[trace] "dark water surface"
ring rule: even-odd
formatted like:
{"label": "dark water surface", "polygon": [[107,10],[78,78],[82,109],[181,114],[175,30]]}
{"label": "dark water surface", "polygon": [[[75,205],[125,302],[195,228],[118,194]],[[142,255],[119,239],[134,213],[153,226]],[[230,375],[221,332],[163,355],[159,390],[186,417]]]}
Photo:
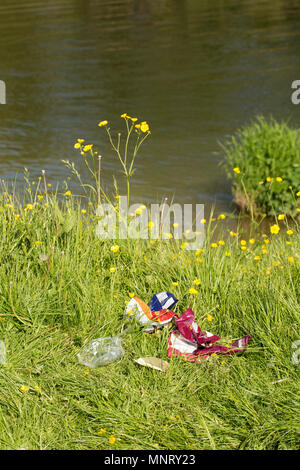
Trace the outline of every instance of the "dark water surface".
{"label": "dark water surface", "polygon": [[7,83],[7,105],[0,105],[0,179],[13,180],[17,174],[17,184],[22,184],[24,166],[28,167],[34,179],[44,168],[52,184],[66,179],[70,172],[60,163],[62,159],[73,159],[85,179],[87,175],[81,156],[72,148],[76,139],[81,137],[94,144],[103,156],[103,178],[108,187],[112,184],[112,174],[118,175],[119,164],[106,143],[105,134],[97,126],[99,120],[108,119],[117,128],[124,124],[119,115],[125,112],[150,122],[152,134],[139,157],[133,197],[142,202],[156,200],[174,193],[177,201],[183,203],[196,202],[208,205],[216,201],[218,210],[228,210],[231,206],[230,184],[219,166],[218,141],[259,113],[277,118],[290,118],[292,124],[300,127],[300,107],[291,103],[291,82],[300,78],[300,2],[295,0],[87,0],[0,0],[0,79]]}

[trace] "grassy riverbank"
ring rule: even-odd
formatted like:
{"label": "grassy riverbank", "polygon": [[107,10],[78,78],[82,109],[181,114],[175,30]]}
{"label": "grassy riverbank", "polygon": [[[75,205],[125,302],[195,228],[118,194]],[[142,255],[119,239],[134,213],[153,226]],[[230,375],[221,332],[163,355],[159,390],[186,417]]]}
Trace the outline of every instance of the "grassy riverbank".
{"label": "grassy riverbank", "polygon": [[[299,385],[297,360],[292,362],[293,342],[299,339],[299,258],[300,238],[297,226],[290,227],[282,220],[279,233],[254,234],[250,240],[241,233],[226,232],[223,218],[205,222],[207,233],[203,252],[188,251],[171,241],[101,241],[95,235],[95,207],[91,204],[82,209],[73,202],[73,198],[67,192],[59,210],[54,198],[39,195],[29,204],[21,204],[7,193],[2,196],[0,220],[0,337],[5,343],[7,351],[6,365],[0,365],[0,449],[293,449],[297,447],[299,423],[298,416]],[[250,332],[253,340],[244,356],[218,357],[196,365],[178,359],[169,360],[170,368],[166,374],[137,365],[132,359],[148,355],[167,359],[168,330],[150,335],[133,326],[126,332],[127,323],[124,318],[124,305],[133,293],[148,302],[153,294],[165,290],[174,293],[179,300],[175,311],[182,313],[187,307],[193,308],[200,327],[220,335],[226,342]],[[121,334],[125,356],[119,361],[103,368],[87,369],[78,363],[76,355],[88,339]],[[212,245],[211,233],[217,224],[214,240]],[[114,244],[119,246],[118,251],[110,249]],[[191,286],[198,292],[189,294]]]}

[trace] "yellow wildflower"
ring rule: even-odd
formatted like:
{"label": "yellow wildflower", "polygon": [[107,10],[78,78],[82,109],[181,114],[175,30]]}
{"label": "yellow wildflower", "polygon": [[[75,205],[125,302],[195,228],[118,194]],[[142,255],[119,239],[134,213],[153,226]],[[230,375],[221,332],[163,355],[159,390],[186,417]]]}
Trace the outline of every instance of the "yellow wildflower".
{"label": "yellow wildflower", "polygon": [[109,438],[109,444],[112,445],[115,443],[116,439],[112,434]]}
{"label": "yellow wildflower", "polygon": [[118,252],[120,247],[118,245],[115,245],[111,246],[110,250],[114,253],[117,253]]}
{"label": "yellow wildflower", "polygon": [[93,146],[93,144],[87,144],[89,145],[85,145],[83,149],[84,152],[87,152],[91,150]]}
{"label": "yellow wildflower", "polygon": [[279,226],[275,224],[276,225],[272,225],[270,228],[270,232],[273,234],[278,234],[280,230],[280,227]]}
{"label": "yellow wildflower", "polygon": [[233,168],[233,171],[238,174],[240,174],[240,169],[238,167],[234,167],[236,168]]}
{"label": "yellow wildflower", "polygon": [[140,128],[143,133],[147,132],[148,130],[149,132],[149,124],[148,126],[147,121],[146,123],[145,121],[141,123],[141,127]]}
{"label": "yellow wildflower", "polygon": [[70,196],[71,195],[71,191],[69,190],[68,190],[63,194],[66,196]]}
{"label": "yellow wildflower", "polygon": [[106,126],[108,123],[108,121],[106,120],[99,122],[98,126],[101,127]]}
{"label": "yellow wildflower", "polygon": [[188,292],[191,294],[195,295],[199,293],[198,292],[195,288],[190,288]]}
{"label": "yellow wildflower", "polygon": [[193,284],[197,285],[197,286],[201,284],[201,281],[199,279],[195,279],[193,282]]}
{"label": "yellow wildflower", "polygon": [[292,235],[294,233],[293,230],[290,229],[285,232],[289,235]]}
{"label": "yellow wildflower", "polygon": [[285,216],[285,214],[282,214],[278,215],[278,220],[284,220]]}

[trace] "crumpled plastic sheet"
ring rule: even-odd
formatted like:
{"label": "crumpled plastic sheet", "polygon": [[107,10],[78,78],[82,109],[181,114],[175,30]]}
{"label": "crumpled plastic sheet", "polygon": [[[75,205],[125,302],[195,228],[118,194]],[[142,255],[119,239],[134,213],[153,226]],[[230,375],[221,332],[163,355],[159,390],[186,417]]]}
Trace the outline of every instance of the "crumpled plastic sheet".
{"label": "crumpled plastic sheet", "polygon": [[98,338],[91,341],[85,346],[77,356],[79,363],[91,368],[99,367],[100,366],[104,366],[117,360],[121,358],[124,354],[124,350],[121,344],[121,338],[117,337],[105,337],[103,338]]}
{"label": "crumpled plastic sheet", "polygon": [[194,362],[200,360],[206,360],[213,354],[220,354],[227,355],[244,352],[248,343],[252,340],[249,334],[234,342],[229,346],[224,346],[215,344],[221,337],[206,331],[202,331],[195,321],[194,312],[189,308],[179,317],[175,318],[175,329],[172,331],[168,341],[168,357],[181,356],[186,360],[190,362]]}
{"label": "crumpled plastic sheet", "polygon": [[137,321],[141,324],[147,326],[145,331],[150,332],[154,331],[155,328],[161,328],[170,322],[175,315],[175,313],[170,310],[178,301],[173,294],[166,292],[161,292],[153,296],[150,302],[150,307],[144,301],[137,297],[133,297],[128,303],[126,307],[126,316],[134,316]]}
{"label": "crumpled plastic sheet", "polygon": [[6,363],[6,351],[5,344],[1,339],[0,342],[0,364],[5,365]]}

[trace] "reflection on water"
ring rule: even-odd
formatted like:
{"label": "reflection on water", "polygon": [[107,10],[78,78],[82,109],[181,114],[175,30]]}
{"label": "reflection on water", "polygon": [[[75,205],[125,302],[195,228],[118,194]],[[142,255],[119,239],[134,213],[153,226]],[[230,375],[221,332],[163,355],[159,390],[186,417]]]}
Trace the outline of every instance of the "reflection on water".
{"label": "reflection on water", "polygon": [[120,114],[127,112],[151,123],[152,134],[139,158],[135,181],[135,199],[142,201],[161,199],[174,193],[178,202],[217,203],[218,210],[230,209],[231,199],[230,186],[218,164],[221,156],[216,154],[219,140],[232,133],[257,113],[272,114],[277,118],[289,118],[298,126],[300,107],[291,104],[291,81],[300,78],[300,3],[295,0],[275,0],[271,2],[258,0],[106,0],[52,0],[46,3],[39,0],[0,0],[0,80],[6,81],[8,105],[0,105],[0,178],[13,179],[18,171],[17,182],[21,181],[24,165],[36,176],[44,168],[52,182],[65,179],[68,174],[60,159],[74,159],[81,172],[86,175],[84,166],[73,146],[75,139],[82,137],[96,145],[103,156],[104,177],[107,185],[112,184],[112,174],[119,174],[118,164],[97,124],[102,119],[109,119],[115,127],[121,125]]}

